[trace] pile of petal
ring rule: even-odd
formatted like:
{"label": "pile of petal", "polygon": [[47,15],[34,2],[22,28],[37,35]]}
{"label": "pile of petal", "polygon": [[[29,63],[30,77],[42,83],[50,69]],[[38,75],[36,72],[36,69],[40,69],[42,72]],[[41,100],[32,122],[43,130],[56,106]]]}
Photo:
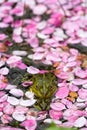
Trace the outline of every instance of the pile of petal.
{"label": "pile of petal", "polygon": [[[20,0],[22,1],[14,0],[0,0],[0,121],[1,125],[0,126],[0,130],[24,130],[22,129],[31,130],[37,130],[37,125],[39,121],[43,121],[43,123],[48,123],[55,122],[58,126],[69,127],[75,127],[81,130],[87,130],[87,55],[81,54],[78,50],[73,48],[69,48],[68,45],[72,44],[77,46],[78,43],[83,46],[87,47],[87,4],[85,0],[75,0],[77,1],[71,0]],[[12,68],[19,68],[20,72],[24,70],[27,74],[28,73],[32,75],[39,74],[44,74],[50,70],[44,70],[40,69],[36,66],[26,64],[23,60],[26,56],[29,61],[31,60],[35,63],[41,63],[47,66],[49,65],[53,67],[52,73],[58,78],[57,84],[58,88],[56,93],[51,102],[49,111],[37,111],[34,107],[36,100],[33,92],[28,91],[24,91],[24,88],[31,85],[32,81],[23,82],[21,88],[13,83],[12,85],[9,81],[8,76]],[[19,128],[14,128],[10,126],[13,121],[18,122]],[[28,47],[26,50],[22,49],[23,45]],[[18,47],[11,48],[16,45]],[[27,50],[30,47],[31,51]]]}

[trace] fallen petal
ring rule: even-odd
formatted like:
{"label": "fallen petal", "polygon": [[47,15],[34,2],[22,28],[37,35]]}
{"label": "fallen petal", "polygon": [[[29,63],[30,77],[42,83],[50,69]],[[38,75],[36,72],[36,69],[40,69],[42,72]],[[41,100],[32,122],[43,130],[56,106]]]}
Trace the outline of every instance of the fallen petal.
{"label": "fallen petal", "polygon": [[21,122],[25,120],[26,118],[26,116],[24,114],[13,112],[12,117],[16,120]]}
{"label": "fallen petal", "polygon": [[57,92],[56,95],[56,97],[61,99],[67,97],[69,93],[69,88],[65,86],[66,87],[60,87]]}
{"label": "fallen petal", "polygon": [[38,74],[39,73],[39,69],[36,68],[32,66],[28,67],[27,68],[27,72],[31,74]]}
{"label": "fallen petal", "polygon": [[86,118],[85,117],[81,117],[79,118],[74,122],[74,126],[77,127],[83,127],[86,123]]}
{"label": "fallen petal", "polygon": [[28,90],[25,94],[26,97],[30,99],[34,98],[34,93],[33,93],[29,91]]}
{"label": "fallen petal", "polygon": [[4,67],[0,69],[0,74],[5,75],[7,75],[9,73],[9,69],[6,67]]}
{"label": "fallen petal", "polygon": [[14,97],[8,96],[7,101],[8,102],[12,105],[16,106],[17,105],[19,104],[19,99],[18,99]]}
{"label": "fallen petal", "polygon": [[16,97],[20,97],[24,95],[23,91],[20,89],[14,88],[12,89],[8,92]]}
{"label": "fallen petal", "polygon": [[50,107],[55,110],[60,111],[66,109],[65,105],[61,103],[57,102],[59,103],[51,103]]}
{"label": "fallen petal", "polygon": [[74,79],[72,82],[73,84],[78,85],[82,85],[87,83],[87,79],[83,79],[77,78],[79,79]]}
{"label": "fallen petal", "polygon": [[26,107],[31,106],[37,101],[35,99],[25,100],[21,99],[20,101],[20,105],[25,106]]}

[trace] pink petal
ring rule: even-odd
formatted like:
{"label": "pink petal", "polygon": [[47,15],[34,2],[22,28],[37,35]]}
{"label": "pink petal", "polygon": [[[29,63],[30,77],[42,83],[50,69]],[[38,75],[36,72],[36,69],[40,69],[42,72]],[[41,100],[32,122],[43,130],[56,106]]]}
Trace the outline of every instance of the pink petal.
{"label": "pink petal", "polygon": [[25,130],[35,130],[37,125],[36,121],[32,119],[28,120],[27,120],[21,123],[21,126],[23,126],[27,129]]}
{"label": "pink petal", "polygon": [[5,102],[6,101],[8,97],[6,93],[5,95],[0,98],[0,103],[3,102]]}
{"label": "pink petal", "polygon": [[79,98],[84,99],[86,99],[87,97],[87,89],[82,89],[84,88],[80,89],[78,92],[79,96]]}
{"label": "pink petal", "polygon": [[50,117],[53,119],[60,120],[58,119],[62,118],[63,113],[61,112],[63,111],[59,111],[51,110],[49,112]]}
{"label": "pink petal", "polygon": [[7,124],[12,121],[12,117],[6,114],[3,114],[1,118],[1,120],[3,124]]}
{"label": "pink petal", "polygon": [[7,127],[0,127],[0,130],[25,130],[23,129],[10,127],[5,126]]}
{"label": "pink petal", "polygon": [[47,34],[48,35],[52,33],[53,33],[54,29],[53,27],[49,27],[45,28],[42,32],[43,34]]}
{"label": "pink petal", "polygon": [[77,68],[75,71],[75,75],[81,78],[86,78],[87,74],[87,72],[81,69],[82,68]]}
{"label": "pink petal", "polygon": [[69,93],[69,88],[65,86],[66,87],[60,87],[57,92],[56,95],[56,97],[61,99],[67,97]]}
{"label": "pink petal", "polygon": [[25,87],[29,87],[28,86],[32,85],[33,82],[31,81],[26,81],[21,84]]}
{"label": "pink petal", "polygon": [[6,88],[7,86],[7,84],[2,82],[0,82],[0,90],[2,90]]}
{"label": "pink petal", "polygon": [[70,49],[70,53],[75,56],[79,55],[78,54],[78,50],[76,49]]}
{"label": "pink petal", "polygon": [[74,79],[72,82],[73,84],[78,85],[82,85],[87,83],[87,79],[83,79],[77,78],[78,79]]}
{"label": "pink petal", "polygon": [[81,43],[82,45],[87,47],[87,38],[84,38]]}
{"label": "pink petal", "polygon": [[14,109],[14,107],[9,104],[8,104],[3,108],[3,112],[6,114],[11,115],[13,113]]}
{"label": "pink petal", "polygon": [[13,14],[14,16],[14,14],[18,16],[22,16],[23,15],[23,11],[22,7],[15,7],[17,8],[13,8],[10,13],[11,14]]}
{"label": "pink petal", "polygon": [[17,62],[16,66],[21,69],[26,69],[27,67],[28,66],[20,61],[18,62]]}
{"label": "pink petal", "polygon": [[13,111],[17,113],[26,114],[27,113],[29,109],[26,107],[25,107],[19,105],[17,106],[16,106],[15,110]]}
{"label": "pink petal", "polygon": [[[4,34],[0,34],[0,40],[4,40],[7,36]],[[0,46],[1,46],[1,45],[0,44]]]}
{"label": "pink petal", "polygon": [[80,89],[75,85],[72,84],[70,85],[69,86],[70,91],[78,91]]}
{"label": "pink petal", "polygon": [[5,17],[3,20],[4,23],[11,23],[13,21],[13,17],[9,15],[10,16]]}
{"label": "pink petal", "polygon": [[55,110],[58,111],[60,111],[66,109],[65,105],[61,103],[57,102],[59,103],[51,103],[50,107]]}
{"label": "pink petal", "polygon": [[22,58],[18,56],[12,56],[7,60],[7,64],[11,64],[21,61]]}
{"label": "pink petal", "polygon": [[87,128],[83,127],[85,128],[79,129],[82,130],[87,130]]}
{"label": "pink petal", "polygon": [[16,36],[18,35],[14,36],[13,35],[13,40],[18,43],[24,42],[23,41],[23,40],[21,36]]}
{"label": "pink petal", "polygon": [[75,62],[77,61],[73,61],[66,64],[68,65],[65,66],[69,67],[73,67],[76,66],[77,63]]}
{"label": "pink petal", "polygon": [[57,75],[60,79],[68,79],[68,73],[66,72],[61,72],[61,73]]}

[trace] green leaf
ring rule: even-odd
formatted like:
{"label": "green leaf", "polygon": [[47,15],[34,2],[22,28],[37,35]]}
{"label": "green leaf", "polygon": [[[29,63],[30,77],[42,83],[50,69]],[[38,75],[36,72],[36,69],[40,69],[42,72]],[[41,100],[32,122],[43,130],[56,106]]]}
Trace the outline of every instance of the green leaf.
{"label": "green leaf", "polygon": [[[49,128],[45,129],[48,130],[76,130],[74,128],[70,128],[58,127],[53,123],[52,123]],[[77,129],[77,128],[76,127],[76,129]]]}

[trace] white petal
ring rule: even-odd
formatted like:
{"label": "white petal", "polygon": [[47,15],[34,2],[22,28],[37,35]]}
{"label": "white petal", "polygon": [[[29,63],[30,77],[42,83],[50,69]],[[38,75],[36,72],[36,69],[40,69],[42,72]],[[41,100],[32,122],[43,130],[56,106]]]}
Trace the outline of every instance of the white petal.
{"label": "white petal", "polygon": [[87,47],[87,37],[85,38],[83,38],[83,40],[81,42],[82,45]]}
{"label": "white petal", "polygon": [[14,85],[8,84],[6,88],[4,89],[9,90],[13,88],[16,88],[18,86]]}
{"label": "white petal", "polygon": [[59,124],[60,126],[61,122],[62,121],[57,120],[53,120],[53,119],[48,118],[44,120],[44,123],[49,123],[49,124],[53,122],[56,124]]}
{"label": "white petal", "polygon": [[5,75],[7,75],[9,73],[9,69],[6,67],[0,69],[0,74]]}
{"label": "white petal", "polygon": [[32,66],[28,67],[27,68],[27,72],[31,74],[38,74],[39,73],[39,69],[36,68]]}
{"label": "white petal", "polygon": [[37,101],[35,99],[25,100],[21,99],[20,101],[20,105],[25,106],[26,107],[31,106]]}
{"label": "white petal", "polygon": [[8,96],[7,101],[8,102],[12,105],[14,105],[14,106],[19,104],[19,100],[18,99],[14,97]]}
{"label": "white petal", "polygon": [[80,109],[82,109],[86,107],[85,103],[76,103],[75,105]]}
{"label": "white petal", "polygon": [[6,63],[4,61],[0,61],[0,67],[1,67]]}
{"label": "white petal", "polygon": [[42,4],[39,4],[33,8],[33,13],[37,15],[41,15],[45,13],[47,9],[47,7],[46,6]]}
{"label": "white petal", "polygon": [[86,99],[82,99],[78,97],[77,100],[77,102],[81,103],[86,101],[84,100]]}
{"label": "white petal", "polygon": [[26,116],[20,113],[14,112],[12,115],[12,117],[16,120],[21,122],[25,120],[26,117],[24,117]]}
{"label": "white petal", "polygon": [[42,60],[43,56],[44,58],[44,53],[35,53],[33,56],[33,60]]}
{"label": "white petal", "polygon": [[33,9],[35,6],[36,5],[35,0],[23,0],[21,1],[25,4],[23,5],[29,6],[30,9]]}
{"label": "white petal", "polygon": [[38,32],[37,35],[39,38],[43,39],[47,39],[48,37],[49,36]]}
{"label": "white petal", "polygon": [[87,106],[85,109],[87,113]]}
{"label": "white petal", "polygon": [[22,28],[20,26],[19,28],[15,28],[13,32],[14,33],[17,35],[20,35],[22,32]]}
{"label": "white petal", "polygon": [[26,97],[30,99],[33,98],[34,98],[34,93],[33,93],[29,91],[28,90],[25,94]]}
{"label": "white petal", "polygon": [[3,4],[5,0],[0,0],[0,5],[2,2]]}
{"label": "white petal", "polygon": [[12,52],[14,54],[12,55],[22,56],[26,56],[27,54],[27,52],[25,51],[21,51],[17,50]]}
{"label": "white petal", "polygon": [[86,89],[87,89],[87,84],[83,84],[82,87]]}
{"label": "white petal", "polygon": [[66,80],[70,81],[74,80],[74,75],[75,74],[71,73],[68,75],[68,79]]}
{"label": "white petal", "polygon": [[10,90],[9,93],[17,97],[23,96],[24,95],[23,91],[19,89],[14,88]]}
{"label": "white petal", "polygon": [[33,55],[31,54],[29,55],[28,56],[29,59],[33,59]]}
{"label": "white petal", "polygon": [[43,21],[37,24],[37,28],[40,30],[44,29],[46,26],[46,21]]}
{"label": "white petal", "polygon": [[48,118],[44,120],[44,123],[52,123],[54,121],[52,119]]}
{"label": "white petal", "polygon": [[65,38],[67,38],[67,34],[66,36],[61,28],[57,28],[59,29],[56,29],[55,33],[54,31],[54,36],[58,37],[58,39],[63,40]]}
{"label": "white petal", "polygon": [[77,35],[82,38],[87,38],[87,32],[81,29],[80,28],[77,32]]}
{"label": "white petal", "polygon": [[85,117],[81,117],[77,119],[74,124],[75,127],[83,127],[86,123],[86,118]]}

